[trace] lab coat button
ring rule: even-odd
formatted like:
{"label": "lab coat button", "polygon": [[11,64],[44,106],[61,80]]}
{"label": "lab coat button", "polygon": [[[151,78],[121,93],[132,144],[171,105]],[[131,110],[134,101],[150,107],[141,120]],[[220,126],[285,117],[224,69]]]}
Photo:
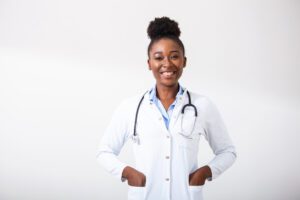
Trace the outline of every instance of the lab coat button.
{"label": "lab coat button", "polygon": [[169,178],[164,179],[167,181],[169,181]]}
{"label": "lab coat button", "polygon": [[169,159],[171,157],[167,156],[166,155],[166,159]]}
{"label": "lab coat button", "polygon": [[168,140],[170,137],[168,134],[167,136],[166,136]]}

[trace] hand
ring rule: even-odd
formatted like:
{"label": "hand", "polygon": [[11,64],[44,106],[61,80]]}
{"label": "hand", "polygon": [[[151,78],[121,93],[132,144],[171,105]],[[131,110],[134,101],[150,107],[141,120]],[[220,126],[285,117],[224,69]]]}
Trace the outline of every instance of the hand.
{"label": "hand", "polygon": [[205,184],[206,179],[211,177],[212,175],[210,168],[208,166],[204,166],[200,168],[195,171],[191,174],[189,176],[189,185],[194,186],[200,186]]}
{"label": "hand", "polygon": [[127,166],[126,166],[123,171],[122,176],[123,177],[127,179],[128,183],[128,185],[138,187],[144,187],[146,183],[146,176],[142,173],[138,171],[131,167]]}

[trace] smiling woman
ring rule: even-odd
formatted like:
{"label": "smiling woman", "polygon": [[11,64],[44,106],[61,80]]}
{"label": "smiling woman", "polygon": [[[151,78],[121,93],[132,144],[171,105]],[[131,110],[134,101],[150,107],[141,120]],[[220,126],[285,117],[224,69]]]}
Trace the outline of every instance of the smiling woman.
{"label": "smiling woman", "polygon": [[[206,181],[217,177],[234,163],[236,156],[235,147],[233,145],[218,111],[212,102],[206,97],[189,91],[178,83],[186,65],[186,61],[184,45],[179,38],[180,32],[177,22],[166,17],[157,18],[149,24],[148,33],[151,41],[148,47],[148,66],[156,80],[156,85],[143,95],[131,98],[123,102],[116,111],[102,139],[97,157],[102,166],[111,174],[123,181],[127,181],[129,187],[128,200],[165,200],[169,199],[176,200],[203,200],[202,188]],[[202,135],[206,138],[215,155],[212,161],[203,166],[199,166],[197,158],[200,136]],[[135,166],[130,166],[116,158],[127,140],[131,139],[136,162]]]}
{"label": "smiling woman", "polygon": [[178,91],[178,81],[182,74],[183,69],[186,65],[186,60],[184,46],[179,38],[180,34],[180,31],[177,23],[165,17],[160,18],[155,21],[151,22],[148,28],[148,36],[150,37],[151,41],[148,48],[148,61],[149,69],[152,70],[153,74],[156,79],[156,83],[158,88],[171,87],[175,87]]}
{"label": "smiling woman", "polygon": [[152,70],[153,74],[156,79],[156,83],[160,88],[167,87],[177,87],[178,81],[182,74],[183,69],[186,63],[186,59],[184,56],[182,48],[175,42],[171,39],[165,38],[153,43],[149,53],[149,59],[148,61],[149,69]]}

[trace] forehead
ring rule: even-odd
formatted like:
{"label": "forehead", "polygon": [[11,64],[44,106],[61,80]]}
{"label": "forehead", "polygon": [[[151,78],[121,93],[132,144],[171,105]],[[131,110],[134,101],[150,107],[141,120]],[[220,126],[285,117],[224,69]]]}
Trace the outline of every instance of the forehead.
{"label": "forehead", "polygon": [[158,52],[167,53],[171,51],[177,51],[182,52],[182,50],[178,43],[175,41],[171,39],[167,38],[163,38],[153,43],[153,44],[151,48],[150,53],[154,53]]}

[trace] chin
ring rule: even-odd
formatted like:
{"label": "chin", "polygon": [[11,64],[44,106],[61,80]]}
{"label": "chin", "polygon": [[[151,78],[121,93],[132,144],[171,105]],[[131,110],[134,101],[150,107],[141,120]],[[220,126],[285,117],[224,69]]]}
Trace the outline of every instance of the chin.
{"label": "chin", "polygon": [[164,86],[167,87],[173,87],[177,86],[178,82],[179,81],[162,81],[164,82],[160,82],[159,84]]}

